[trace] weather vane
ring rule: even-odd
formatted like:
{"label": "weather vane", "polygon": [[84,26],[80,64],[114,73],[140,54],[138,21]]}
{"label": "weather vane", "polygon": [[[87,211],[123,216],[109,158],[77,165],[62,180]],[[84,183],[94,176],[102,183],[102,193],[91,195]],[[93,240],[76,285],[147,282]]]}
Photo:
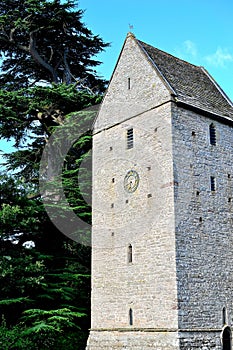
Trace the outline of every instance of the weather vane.
{"label": "weather vane", "polygon": [[130,32],[133,32],[134,26],[131,24],[129,24],[129,28]]}

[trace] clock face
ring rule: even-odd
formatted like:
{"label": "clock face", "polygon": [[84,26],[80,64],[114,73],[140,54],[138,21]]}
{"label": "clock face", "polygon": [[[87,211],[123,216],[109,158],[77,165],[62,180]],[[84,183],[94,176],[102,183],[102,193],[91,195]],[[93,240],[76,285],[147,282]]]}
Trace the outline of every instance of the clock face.
{"label": "clock face", "polygon": [[139,183],[139,177],[138,173],[134,170],[129,170],[126,175],[124,179],[124,188],[128,193],[132,193],[135,192],[138,187]]}

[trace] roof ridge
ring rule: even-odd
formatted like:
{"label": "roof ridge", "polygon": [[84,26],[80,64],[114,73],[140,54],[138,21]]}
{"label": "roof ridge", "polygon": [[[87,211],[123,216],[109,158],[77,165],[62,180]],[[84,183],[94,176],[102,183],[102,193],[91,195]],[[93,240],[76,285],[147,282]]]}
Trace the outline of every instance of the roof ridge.
{"label": "roof ridge", "polygon": [[196,67],[194,68],[199,68],[201,71],[202,66],[196,65],[187,61],[187,60],[182,59],[163,50],[159,49],[156,47],[146,43],[140,40],[136,39],[138,42],[144,45],[146,45],[152,48],[153,49],[159,50],[158,51],[163,53],[166,54],[166,55],[176,59],[183,62],[187,64]]}
{"label": "roof ridge", "polygon": [[188,62],[173,55],[137,39],[135,39],[140,47],[154,66],[166,85],[173,93],[177,100],[182,100],[187,104],[194,103],[196,107],[211,111],[215,113],[218,111],[220,115],[228,115],[233,121],[233,103],[206,69],[202,67]]}

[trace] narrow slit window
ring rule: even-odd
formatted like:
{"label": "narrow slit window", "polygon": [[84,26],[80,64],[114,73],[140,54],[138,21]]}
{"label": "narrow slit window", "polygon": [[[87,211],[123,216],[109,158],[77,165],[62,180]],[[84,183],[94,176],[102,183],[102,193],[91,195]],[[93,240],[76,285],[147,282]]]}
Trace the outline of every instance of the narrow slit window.
{"label": "narrow slit window", "polygon": [[133,311],[130,307],[129,312],[129,325],[132,326],[133,324]]}
{"label": "narrow slit window", "polygon": [[227,324],[227,312],[226,307],[223,307],[222,312],[222,320],[223,326]]}
{"label": "narrow slit window", "polygon": [[216,144],[216,129],[214,125],[212,123],[209,127],[209,134],[210,140],[210,144],[215,146]]}
{"label": "narrow slit window", "polygon": [[133,148],[134,142],[134,137],[133,128],[131,128],[127,130],[127,149]]}
{"label": "narrow slit window", "polygon": [[132,247],[131,243],[128,247],[128,263],[132,263],[132,259],[133,261],[132,256]]}
{"label": "narrow slit window", "polygon": [[210,184],[211,190],[212,192],[216,191],[216,178],[213,176],[211,176],[210,179]]}
{"label": "narrow slit window", "polygon": [[132,79],[128,78],[128,90],[132,89],[131,88],[131,80]]}

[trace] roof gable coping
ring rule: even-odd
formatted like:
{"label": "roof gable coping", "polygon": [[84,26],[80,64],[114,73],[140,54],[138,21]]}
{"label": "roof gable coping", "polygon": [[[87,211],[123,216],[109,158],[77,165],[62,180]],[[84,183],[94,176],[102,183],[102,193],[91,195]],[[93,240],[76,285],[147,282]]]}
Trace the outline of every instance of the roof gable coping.
{"label": "roof gable coping", "polygon": [[205,73],[215,86],[222,95],[228,102],[233,108],[233,103],[229,97],[227,95],[222,89],[219,85],[206,69],[202,66],[200,66],[201,70]]}
{"label": "roof gable coping", "polygon": [[147,59],[153,67],[157,72],[159,76],[165,84],[167,88],[168,88],[170,92],[173,96],[177,96],[177,94],[168,81],[162,73],[156,64],[149,55],[146,50],[143,46],[140,41],[135,38],[135,36],[133,36],[133,37],[137,43],[142,52],[143,52]]}
{"label": "roof gable coping", "polygon": [[[101,104],[102,104],[107,93],[108,89],[109,86],[112,80],[117,67],[119,61],[125,46],[126,42],[129,37],[131,37],[135,38],[134,34],[130,32],[128,32],[126,37],[125,39],[119,55],[114,68],[110,78],[108,84],[107,88],[103,96],[103,98]],[[92,126],[92,130],[94,130],[94,127],[98,118],[100,109],[99,109],[95,118],[94,119]]]}

